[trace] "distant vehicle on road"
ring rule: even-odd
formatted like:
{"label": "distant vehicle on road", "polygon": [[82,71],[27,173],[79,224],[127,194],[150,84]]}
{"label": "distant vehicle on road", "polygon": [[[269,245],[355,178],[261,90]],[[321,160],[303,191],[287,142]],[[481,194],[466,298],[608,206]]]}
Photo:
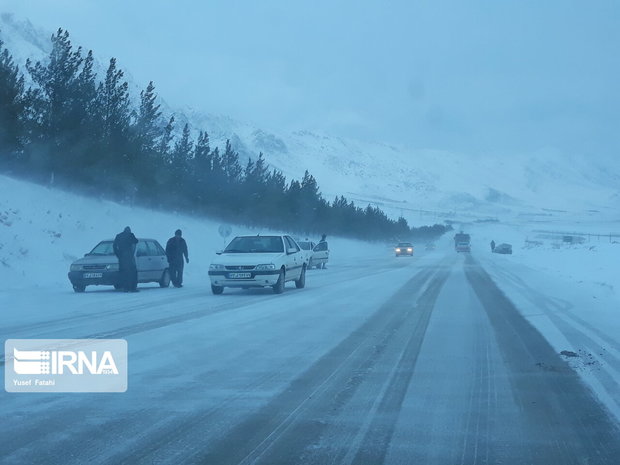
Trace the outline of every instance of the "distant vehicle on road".
{"label": "distant vehicle on road", "polygon": [[493,251],[493,253],[504,254],[512,254],[512,245],[507,243],[501,243],[503,244],[496,245]]}
{"label": "distant vehicle on road", "polygon": [[395,256],[397,257],[405,255],[413,256],[414,250],[413,245],[409,242],[401,242],[396,245],[395,250]]}
{"label": "distant vehicle on road", "polygon": [[286,235],[275,235],[263,236],[236,236],[218,256],[215,262],[210,265],[209,272],[212,292],[217,295],[222,294],[225,287],[238,288],[252,288],[271,287],[276,294],[283,293],[286,281],[294,281],[297,288],[305,287],[306,268],[306,255],[294,239]]}
{"label": "distant vehicle on road", "polygon": [[454,235],[455,250],[458,252],[471,252],[471,239],[469,234],[465,234],[462,231]]}
{"label": "distant vehicle on road", "polygon": [[[111,285],[116,289],[120,289],[119,262],[113,251],[113,240],[103,240],[82,258],[75,261],[71,264],[68,276],[75,292],[84,292],[87,286],[94,285]],[[161,287],[168,287],[170,283],[170,277],[168,269],[168,263],[165,251],[158,241],[151,239],[139,239],[136,248],[136,261],[138,272],[138,283],[158,282]]]}

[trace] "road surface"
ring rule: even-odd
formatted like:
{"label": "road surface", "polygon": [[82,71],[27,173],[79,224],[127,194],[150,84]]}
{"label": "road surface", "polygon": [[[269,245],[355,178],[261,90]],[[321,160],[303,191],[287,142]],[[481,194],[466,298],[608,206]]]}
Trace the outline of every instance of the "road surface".
{"label": "road surface", "polygon": [[48,289],[0,294],[0,302],[6,315],[0,334],[6,338],[125,338],[129,345],[129,390],[121,394],[1,394],[0,463],[13,464],[359,464],[620,464],[620,437],[618,424],[574,371],[502,293],[474,256],[438,251],[409,258],[389,256],[334,263],[326,270],[309,270],[306,289],[298,290],[289,283],[283,295],[274,295],[268,290],[227,290],[223,296],[211,296],[207,281],[190,283],[182,289],[143,288],[138,295],[101,290],[74,295],[68,289]]}

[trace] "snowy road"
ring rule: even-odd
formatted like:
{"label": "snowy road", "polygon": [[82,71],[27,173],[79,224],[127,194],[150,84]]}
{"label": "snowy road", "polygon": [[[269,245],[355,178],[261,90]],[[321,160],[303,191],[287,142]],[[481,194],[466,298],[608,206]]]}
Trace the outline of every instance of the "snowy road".
{"label": "snowy road", "polygon": [[127,339],[129,346],[129,390],[123,394],[0,394],[3,420],[0,425],[0,463],[22,464],[145,463],[250,464],[412,464],[616,464],[620,455],[619,427],[569,365],[503,295],[475,258],[446,251],[396,259],[392,256],[334,263],[328,270],[309,271],[305,290],[288,287],[280,297],[267,290],[228,291],[222,296],[212,296],[206,284],[191,280],[184,289],[145,288],[137,295],[103,290],[74,295],[61,288],[0,295],[0,306],[7,310],[0,333],[4,338],[66,338],[109,337]]}

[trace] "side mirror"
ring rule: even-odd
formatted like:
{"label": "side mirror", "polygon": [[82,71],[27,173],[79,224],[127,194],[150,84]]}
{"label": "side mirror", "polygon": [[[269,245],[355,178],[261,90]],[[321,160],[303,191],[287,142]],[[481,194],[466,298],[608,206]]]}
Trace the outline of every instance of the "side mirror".
{"label": "side mirror", "polygon": [[287,254],[293,254],[297,252],[298,251],[294,248],[288,248],[287,250]]}
{"label": "side mirror", "polygon": [[218,255],[221,255],[223,252],[223,250],[219,250],[215,252],[217,256]]}

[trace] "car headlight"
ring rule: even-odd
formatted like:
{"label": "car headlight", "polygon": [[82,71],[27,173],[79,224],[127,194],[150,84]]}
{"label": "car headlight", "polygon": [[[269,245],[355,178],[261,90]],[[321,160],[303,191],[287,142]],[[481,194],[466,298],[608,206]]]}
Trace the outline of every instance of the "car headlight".
{"label": "car headlight", "polygon": [[220,271],[225,270],[225,266],[221,264],[211,264],[210,263],[209,270],[214,271]]}
{"label": "car headlight", "polygon": [[412,252],[414,250],[412,248],[408,248],[407,250],[408,252]]}
{"label": "car headlight", "polygon": [[258,271],[264,271],[271,270],[275,270],[276,268],[275,264],[258,264],[255,269]]}
{"label": "car headlight", "polygon": [[70,267],[70,271],[81,271],[82,267],[81,265],[77,264],[72,264]]}
{"label": "car headlight", "polygon": [[119,264],[111,264],[106,266],[106,270],[111,271],[118,271],[119,269]]}
{"label": "car headlight", "polygon": [[402,250],[400,248],[396,248],[395,250],[396,252],[400,252]]}

